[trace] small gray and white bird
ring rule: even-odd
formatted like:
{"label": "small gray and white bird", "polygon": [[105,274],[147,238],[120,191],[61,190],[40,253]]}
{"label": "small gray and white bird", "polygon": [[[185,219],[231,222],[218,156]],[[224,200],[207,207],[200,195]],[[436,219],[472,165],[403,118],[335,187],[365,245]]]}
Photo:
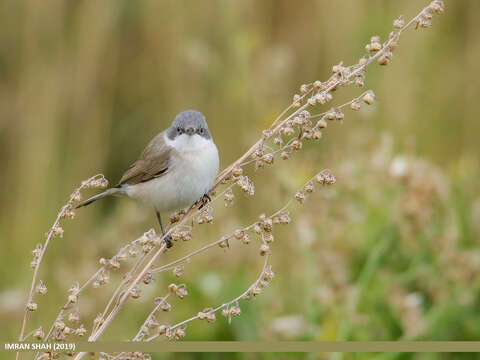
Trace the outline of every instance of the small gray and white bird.
{"label": "small gray and white bird", "polygon": [[[135,162],[128,168],[117,185],[103,192],[88,199],[77,206],[77,208],[88,205],[97,200],[110,195],[124,195],[148,205],[154,208],[163,234],[165,233],[161,218],[161,212],[177,210],[193,204],[202,199],[209,198],[207,193],[211,190],[219,169],[219,158],[217,148],[209,131],[205,117],[199,111],[189,110],[178,114],[170,127],[153,138]],[[169,238],[166,242],[168,247],[172,245]]]}

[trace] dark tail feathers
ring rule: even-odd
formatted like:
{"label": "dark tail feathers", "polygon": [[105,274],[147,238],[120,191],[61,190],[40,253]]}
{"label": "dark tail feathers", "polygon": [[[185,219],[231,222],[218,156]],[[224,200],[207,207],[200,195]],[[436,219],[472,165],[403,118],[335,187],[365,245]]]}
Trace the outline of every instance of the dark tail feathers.
{"label": "dark tail feathers", "polygon": [[88,205],[99,199],[121,192],[122,192],[122,189],[120,188],[114,187],[116,188],[111,188],[84,201],[75,207],[78,208],[83,207]]}

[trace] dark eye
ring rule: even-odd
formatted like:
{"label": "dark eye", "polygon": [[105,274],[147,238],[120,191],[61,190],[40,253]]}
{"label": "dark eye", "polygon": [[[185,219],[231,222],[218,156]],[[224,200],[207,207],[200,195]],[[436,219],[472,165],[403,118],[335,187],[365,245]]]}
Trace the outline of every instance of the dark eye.
{"label": "dark eye", "polygon": [[179,127],[177,127],[177,132],[180,133],[182,132],[182,129]]}
{"label": "dark eye", "polygon": [[204,133],[204,129],[202,128],[199,129],[200,134],[203,134]]}

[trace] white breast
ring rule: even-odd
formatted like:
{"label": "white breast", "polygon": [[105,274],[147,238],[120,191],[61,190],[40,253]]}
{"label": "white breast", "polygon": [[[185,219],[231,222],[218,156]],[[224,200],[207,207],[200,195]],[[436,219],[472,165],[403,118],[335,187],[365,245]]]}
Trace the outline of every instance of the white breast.
{"label": "white breast", "polygon": [[219,167],[219,160],[217,148],[212,139],[208,140],[196,134],[192,136],[184,134],[177,137],[173,141],[165,137],[166,144],[174,148],[168,171],[165,175],[147,182],[134,185],[126,189],[127,195],[150,205],[160,212],[174,210],[189,206],[198,200],[206,193],[210,190],[218,173]]}

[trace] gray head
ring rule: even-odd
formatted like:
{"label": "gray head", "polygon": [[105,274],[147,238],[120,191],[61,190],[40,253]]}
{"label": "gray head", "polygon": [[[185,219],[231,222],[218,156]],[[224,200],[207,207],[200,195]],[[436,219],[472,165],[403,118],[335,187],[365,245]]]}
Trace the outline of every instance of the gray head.
{"label": "gray head", "polygon": [[178,136],[185,134],[191,136],[196,134],[207,139],[211,139],[211,134],[210,134],[206,120],[203,114],[197,111],[193,110],[188,110],[178,114],[170,127],[167,131],[167,135],[170,140],[174,140]]}

